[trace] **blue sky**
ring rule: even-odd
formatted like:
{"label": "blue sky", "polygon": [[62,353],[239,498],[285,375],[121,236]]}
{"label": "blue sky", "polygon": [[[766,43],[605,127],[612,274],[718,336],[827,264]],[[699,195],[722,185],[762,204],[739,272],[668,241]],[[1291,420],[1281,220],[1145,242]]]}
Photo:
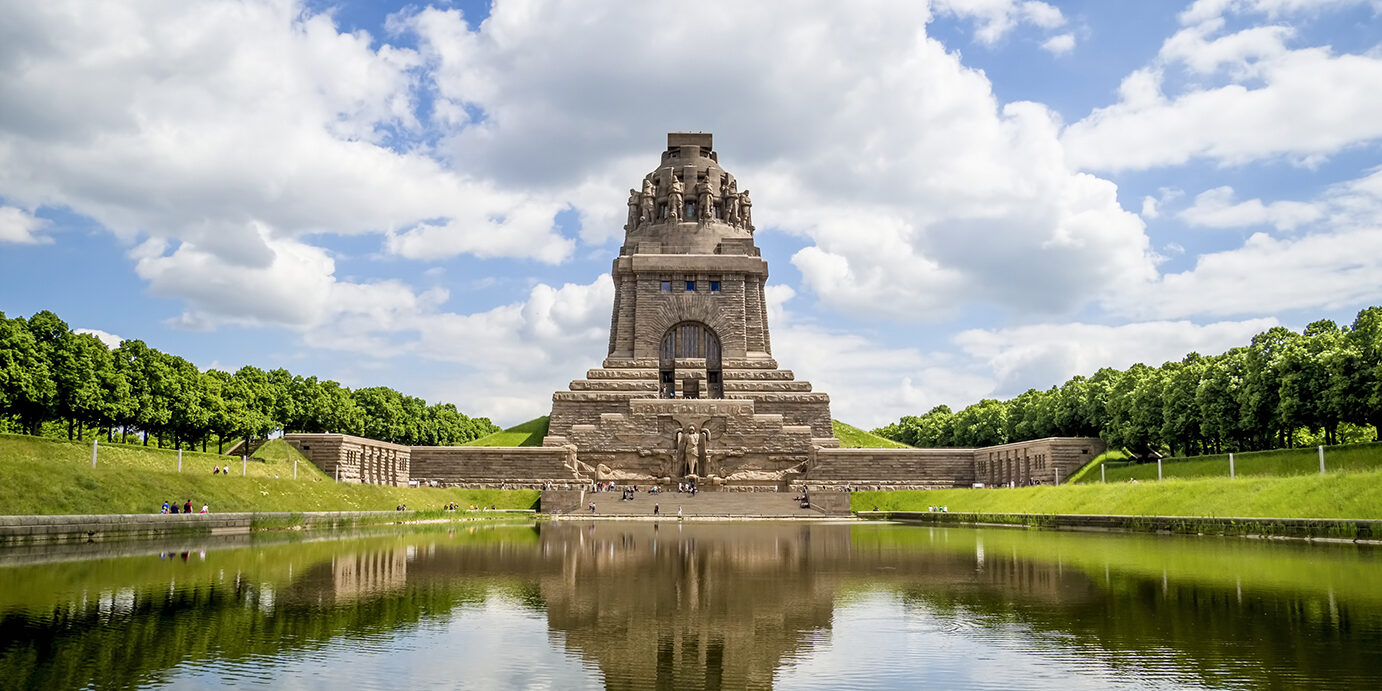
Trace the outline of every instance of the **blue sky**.
{"label": "blue sky", "polygon": [[1320,317],[1348,323],[1360,308],[1382,303],[1382,4],[1374,0],[1199,0],[1195,2],[799,2],[792,11],[734,3],[496,2],[414,4],[272,0],[53,2],[10,5],[0,41],[0,310],[14,317],[50,308],[76,328],[142,340],[206,367],[279,366],[356,386],[386,385],[510,425],[547,412],[551,393],[603,359],[613,290],[606,274],[621,241],[625,191],[656,165],[667,131],[714,131],[721,163],[755,194],[757,240],[770,264],[774,353],[781,364],[831,394],[836,417],[869,428],[944,402],[953,406],[1060,383],[1073,374],[1222,351],[1277,323],[1298,329]]}

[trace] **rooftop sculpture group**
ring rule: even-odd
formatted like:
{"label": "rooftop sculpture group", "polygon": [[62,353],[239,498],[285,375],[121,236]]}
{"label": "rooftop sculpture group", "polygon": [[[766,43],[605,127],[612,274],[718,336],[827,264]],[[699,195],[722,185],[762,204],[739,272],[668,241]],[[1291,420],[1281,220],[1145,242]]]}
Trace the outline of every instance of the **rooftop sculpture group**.
{"label": "rooftop sculpture group", "polygon": [[695,184],[693,202],[686,203],[685,184],[681,175],[669,169],[669,181],[664,192],[662,181],[651,174],[643,180],[642,190],[629,189],[628,218],[624,230],[632,231],[651,223],[680,223],[694,220],[701,224],[717,221],[752,233],[755,229],[752,222],[752,203],[749,190],[739,192],[734,178],[725,177],[720,183],[718,194],[709,180],[700,180]]}

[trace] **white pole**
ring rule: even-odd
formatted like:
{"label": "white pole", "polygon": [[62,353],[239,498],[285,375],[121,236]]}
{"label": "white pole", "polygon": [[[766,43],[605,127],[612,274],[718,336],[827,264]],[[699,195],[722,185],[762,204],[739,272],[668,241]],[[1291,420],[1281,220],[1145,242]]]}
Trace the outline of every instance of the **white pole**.
{"label": "white pole", "polygon": [[1231,452],[1228,454],[1229,462],[1230,477],[1231,479],[1235,478],[1234,454],[1235,453]]}
{"label": "white pole", "polygon": [[178,472],[181,473],[183,465],[183,450],[179,448],[178,453]]}
{"label": "white pole", "polygon": [[294,474],[293,476],[295,480],[297,479],[298,469],[298,462],[296,458],[294,461]]}
{"label": "white pole", "polygon": [[1323,475],[1326,473],[1325,462],[1325,453],[1323,444],[1318,446],[1318,451],[1320,474]]}
{"label": "white pole", "polygon": [[95,468],[97,464],[98,442],[96,439],[93,439],[92,447],[91,462],[92,468]]}
{"label": "white pole", "polygon": [[247,470],[247,457],[244,455],[242,455],[242,477],[246,476]]}
{"label": "white pole", "polygon": [[1055,467],[1055,485],[1059,485],[1061,481],[1060,478],[1060,474],[1059,467]]}
{"label": "white pole", "polygon": [[1163,477],[1162,468],[1162,460],[1159,456],[1157,460],[1158,476],[1158,482],[1162,481]]}
{"label": "white pole", "polygon": [[1106,483],[1106,466],[1101,463],[1101,483]]}

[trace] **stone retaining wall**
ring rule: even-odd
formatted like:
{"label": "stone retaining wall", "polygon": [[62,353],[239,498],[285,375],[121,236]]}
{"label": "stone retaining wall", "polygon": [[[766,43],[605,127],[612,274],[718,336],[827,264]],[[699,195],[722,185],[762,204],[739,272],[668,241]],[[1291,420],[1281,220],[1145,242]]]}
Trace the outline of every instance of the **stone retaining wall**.
{"label": "stone retaining wall", "polygon": [[847,486],[856,489],[926,489],[966,487],[973,483],[974,449],[866,449],[850,448],[828,449],[822,448],[814,451],[805,476],[800,482],[813,489],[830,489]]}
{"label": "stone retaining wall", "polygon": [[401,519],[405,514],[387,511],[348,512],[177,514],[124,514],[0,516],[0,544],[35,542],[95,541],[114,538],[121,539],[185,534],[200,535],[249,532],[254,524],[278,521],[312,527],[335,527],[344,525],[389,523]]}
{"label": "stone retaining wall", "polygon": [[445,486],[460,487],[494,487],[543,489],[549,484],[584,484],[588,481],[581,478],[573,471],[574,461],[571,450],[566,447],[411,447],[411,478],[422,482],[436,481]]}
{"label": "stone retaining wall", "polygon": [[861,518],[944,524],[987,525],[1006,525],[1068,530],[1094,530],[1275,537],[1288,537],[1376,541],[1382,538],[1382,520],[1354,519],[1319,519],[1281,518],[1096,515],[1048,514],[999,514],[893,511],[859,511],[857,515]]}

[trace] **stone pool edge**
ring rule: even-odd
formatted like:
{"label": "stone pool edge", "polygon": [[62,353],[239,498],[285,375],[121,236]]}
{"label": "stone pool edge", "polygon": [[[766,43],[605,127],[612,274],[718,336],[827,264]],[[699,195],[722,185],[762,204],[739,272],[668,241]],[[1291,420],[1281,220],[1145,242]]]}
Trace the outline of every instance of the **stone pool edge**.
{"label": "stone pool edge", "polygon": [[869,520],[884,520],[911,523],[955,525],[980,525],[1052,529],[1202,535],[1216,535],[1267,538],[1286,538],[1375,543],[1382,543],[1382,520],[1362,519],[1154,516],[1105,515],[892,511],[856,511],[858,518]]}

